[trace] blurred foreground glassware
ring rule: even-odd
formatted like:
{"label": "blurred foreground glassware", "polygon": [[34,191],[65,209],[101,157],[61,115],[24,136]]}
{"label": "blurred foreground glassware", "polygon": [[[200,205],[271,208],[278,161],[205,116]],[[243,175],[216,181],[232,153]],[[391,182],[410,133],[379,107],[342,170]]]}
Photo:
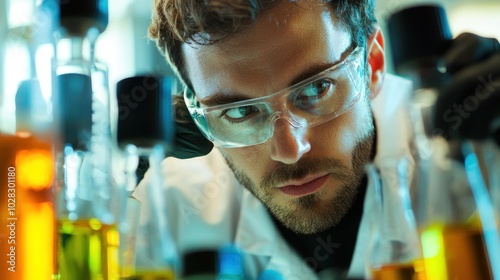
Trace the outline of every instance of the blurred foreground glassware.
{"label": "blurred foreground glassware", "polygon": [[482,176],[490,194],[495,211],[496,215],[497,227],[500,221],[500,148],[495,142],[491,141],[482,141],[479,143],[472,143],[472,152],[476,155],[481,172]]}
{"label": "blurred foreground glassware", "polygon": [[[474,147],[478,146],[484,149],[484,144],[477,145],[473,141],[465,140],[461,146],[464,157],[464,163],[466,172],[472,191],[475,202],[477,206],[477,214],[482,227],[484,240],[486,248],[486,252],[492,274],[492,279],[500,279],[500,234],[498,217],[495,208],[494,202],[491,197],[492,192],[489,191],[496,189],[495,182],[491,180],[493,176],[489,176],[492,171],[494,172],[499,170],[491,169],[491,167],[496,167],[497,162],[493,162],[493,165],[483,170],[479,159]],[[490,184],[490,190],[488,190],[487,180]],[[498,149],[491,152],[499,152]]]}
{"label": "blurred foreground glassware", "polygon": [[374,209],[376,216],[372,231],[372,239],[368,263],[371,279],[378,280],[426,280],[422,260],[422,255],[416,222],[411,204],[409,186],[414,168],[406,157],[379,160],[376,164],[367,164],[368,188],[373,188],[366,192],[372,196],[365,199],[375,199]]}
{"label": "blurred foreground glassware", "polygon": [[0,198],[2,202],[2,208],[0,212],[0,216],[2,223],[0,243],[1,265],[0,278],[5,280],[34,279],[41,277],[51,279],[54,269],[54,239],[55,235],[54,226],[54,213],[53,192],[54,164],[51,144],[34,136],[26,137],[19,137],[7,135],[0,135],[0,169],[2,173],[0,177],[0,184],[2,184],[2,194]]}
{"label": "blurred foreground glassware", "polygon": [[418,195],[417,216],[426,272],[429,279],[493,279],[492,266],[490,262],[488,244],[485,238],[491,231],[491,222],[490,218],[494,216],[492,204],[486,189],[477,196],[475,183],[471,184],[466,168],[462,162],[448,157],[449,153],[448,144],[444,139],[435,138],[433,144],[436,148],[430,160],[426,183],[418,185]]}
{"label": "blurred foreground glassware", "polygon": [[[498,176],[498,171],[481,173],[480,164],[471,148],[460,151],[464,146],[463,139],[457,139],[452,131],[435,128],[436,119],[433,113],[440,88],[451,81],[452,75],[441,67],[444,54],[449,48],[453,38],[449,27],[445,9],[438,4],[409,6],[395,13],[389,18],[388,25],[396,73],[412,80],[414,88],[410,109],[412,117],[414,148],[412,152],[416,167],[416,175],[414,181],[416,196],[414,206],[420,233],[426,274],[429,279],[494,279],[500,279],[500,261],[497,256],[500,251],[491,198],[495,191],[495,186],[491,184],[491,194],[487,190],[484,181],[496,182],[496,180],[483,180]],[[450,134],[447,141],[441,137],[445,133]],[[493,170],[483,163],[484,170]],[[427,18],[421,25],[420,18]]]}
{"label": "blurred foreground glassware", "polygon": [[[117,97],[119,109],[117,137],[122,156],[122,165],[118,176],[123,178],[122,183],[130,194],[125,199],[124,214],[120,218],[119,231],[123,239],[127,239],[131,242],[120,246],[120,279],[137,280],[168,280],[175,279],[179,269],[179,257],[168,226],[168,205],[163,188],[162,162],[171,149],[173,132],[172,94],[176,91],[176,82],[172,77],[149,76],[145,75],[132,77],[121,80],[117,85]],[[141,180],[144,170],[139,169],[148,169],[146,177],[142,186],[146,194],[146,204],[139,205],[131,195]],[[138,221],[138,215],[141,211],[142,220]]]}
{"label": "blurred foreground glassware", "polygon": [[148,197],[147,204],[140,205],[146,214],[147,219],[145,223],[140,223],[137,231],[135,253],[136,251],[135,273],[130,279],[143,280],[151,279],[164,280],[168,280],[175,279],[178,274],[179,268],[179,260],[177,251],[171,235],[167,216],[168,206],[164,197],[161,163],[165,157],[165,152],[162,146],[154,146],[149,153],[149,166],[147,184],[144,185]]}
{"label": "blurred foreground glassware", "polygon": [[96,61],[94,56],[96,41],[107,25],[108,13],[106,0],[93,0],[91,1],[57,1],[60,25],[54,34],[56,40],[56,58],[54,64],[55,78],[57,83],[55,88],[58,120],[62,136],[62,143],[57,149],[57,177],[58,187],[57,191],[58,205],[57,219],[58,237],[58,259],[57,278],[71,280],[118,279],[118,257],[119,235],[117,229],[117,215],[120,191],[111,179],[111,165],[110,100],[106,65]]}
{"label": "blurred foreground glassware", "polygon": [[7,37],[5,41],[0,42],[5,48],[1,55],[0,63],[4,63],[5,70],[0,78],[0,203],[1,207],[0,212],[0,279],[11,280],[51,279],[55,266],[55,254],[54,250],[55,228],[53,191],[54,181],[54,163],[53,148],[58,135],[54,126],[51,102],[51,59],[53,55],[53,43],[51,37],[54,18],[51,9],[44,5],[35,5],[35,1],[6,1],[9,18],[7,22]]}
{"label": "blurred foreground glassware", "polygon": [[[51,143],[36,135],[22,136],[0,135],[0,169],[2,173],[0,180],[2,192],[0,196],[2,207],[0,214],[2,221],[0,244],[1,258],[2,262],[0,274],[0,278],[7,280],[38,279],[38,277],[51,278],[55,267],[54,239],[55,237],[54,216],[53,182],[54,176],[54,163]],[[42,254],[45,258],[39,258]]]}
{"label": "blurred foreground glassware", "polygon": [[[195,250],[186,253],[183,257],[183,270],[181,279],[186,280],[246,280],[243,265],[243,254],[239,248],[232,244],[228,244],[220,247],[221,248]],[[272,276],[275,279],[282,279],[280,273],[273,273]],[[271,277],[271,273],[266,275],[260,276],[258,278]]]}

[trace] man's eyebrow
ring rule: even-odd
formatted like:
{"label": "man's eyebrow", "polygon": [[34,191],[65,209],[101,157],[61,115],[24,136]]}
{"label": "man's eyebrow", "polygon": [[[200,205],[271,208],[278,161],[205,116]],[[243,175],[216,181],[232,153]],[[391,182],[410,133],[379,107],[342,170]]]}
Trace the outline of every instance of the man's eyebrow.
{"label": "man's eyebrow", "polygon": [[[229,93],[217,92],[204,99],[200,100],[201,103],[208,107],[227,104],[250,99],[246,96],[240,93],[235,92]],[[330,68],[339,63],[339,60],[331,63],[319,63],[313,64],[308,67],[301,72],[293,78],[287,87],[292,86],[304,80],[320,73]]]}
{"label": "man's eyebrow", "polygon": [[310,66],[294,77],[291,81],[288,86],[292,86],[298,83],[316,75],[332,67],[337,64],[338,64],[338,62],[335,62],[331,63],[319,63],[310,65]]}
{"label": "man's eyebrow", "polygon": [[339,60],[333,62],[325,63],[319,63],[313,64],[307,68],[294,78],[290,84],[288,85],[290,86],[294,85],[304,80],[320,73],[338,64],[341,64],[349,54],[350,53],[351,53],[354,48],[354,44],[350,44],[352,45],[346,49],[341,55]]}
{"label": "man's eyebrow", "polygon": [[354,48],[354,44],[350,44],[352,45],[346,49],[340,56],[340,59],[336,61],[327,63],[319,63],[313,64],[307,68],[293,79],[291,83],[288,85],[290,86],[294,85],[304,80],[320,73],[340,63],[345,60],[345,59]]}
{"label": "man's eyebrow", "polygon": [[240,101],[249,99],[248,97],[238,93],[226,93],[218,92],[214,94],[213,94],[206,98],[199,101],[203,104],[208,107],[221,105],[228,104]]}

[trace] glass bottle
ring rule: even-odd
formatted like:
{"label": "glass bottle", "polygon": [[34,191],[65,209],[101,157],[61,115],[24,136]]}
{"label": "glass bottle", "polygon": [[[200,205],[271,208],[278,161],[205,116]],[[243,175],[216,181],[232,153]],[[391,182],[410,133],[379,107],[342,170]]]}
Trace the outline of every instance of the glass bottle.
{"label": "glass bottle", "polygon": [[[182,279],[187,280],[245,280],[245,275],[243,267],[243,256],[241,251],[235,246],[231,244],[224,245],[219,248],[194,250],[184,254],[183,259]],[[281,275],[278,273],[273,273],[274,279],[280,279]],[[270,277],[265,274],[259,278]]]}
{"label": "glass bottle", "polygon": [[481,218],[482,211],[475,199],[473,191],[474,187],[470,184],[463,163],[447,157],[447,149],[433,154],[427,184],[419,187],[419,225],[425,268],[429,279],[453,279],[457,278],[470,279],[494,279],[489,261],[487,244],[484,236],[485,228]]}
{"label": "glass bottle", "polygon": [[[446,139],[432,126],[432,114],[439,88],[450,81],[451,75],[439,67],[441,58],[451,43],[451,34],[444,9],[438,5],[418,5],[400,11],[391,16],[389,24],[391,43],[396,59],[396,68],[398,73],[411,79],[414,85],[414,93],[411,100],[410,109],[413,114],[413,136],[416,144],[413,155],[416,163],[417,171],[414,182],[415,186],[415,210],[420,234],[426,274],[429,279],[493,279],[492,276],[500,277],[500,271],[496,269],[499,260],[496,252],[500,250],[497,230],[493,230],[495,226],[493,209],[490,195],[482,183],[484,176],[480,171],[471,172],[465,159],[475,154],[474,149],[469,147],[468,143],[451,135]],[[415,24],[417,18],[429,18],[423,25]],[[463,151],[464,144],[469,148]]]}
{"label": "glass bottle", "polygon": [[52,122],[51,97],[50,60],[53,55],[53,45],[50,39],[54,21],[53,9],[45,5],[35,5],[34,1],[6,1],[8,8],[7,35],[1,60],[4,64],[0,86],[0,140],[0,203],[3,207],[0,211],[0,218],[2,222],[0,229],[0,279],[50,279],[53,275],[55,264],[54,240],[55,236],[54,221],[54,160],[53,153],[54,143],[57,139],[57,132]]}
{"label": "glass bottle", "polygon": [[[165,196],[163,188],[162,161],[171,150],[173,131],[172,93],[176,91],[176,80],[170,77],[154,76],[137,76],[124,79],[117,83],[117,96],[119,111],[117,130],[117,140],[121,149],[123,166],[118,176],[124,178],[123,184],[129,194],[125,199],[124,214],[120,219],[120,235],[131,242],[120,247],[121,263],[121,279],[151,279],[166,280],[175,279],[180,265],[176,247],[173,241],[168,223],[168,202]],[[133,196],[135,189],[143,177],[144,169],[148,170],[143,185],[145,197],[138,208],[136,201]],[[138,224],[136,213],[140,207],[141,219]]]}
{"label": "glass bottle", "polygon": [[109,108],[110,100],[106,65],[95,60],[94,53],[97,40],[106,27],[108,18],[107,1],[101,0],[92,1],[58,1],[59,17],[59,27],[54,34],[56,38],[56,58],[54,62],[54,71],[56,83],[55,93],[56,113],[62,137],[61,144],[57,148],[57,189],[58,209],[57,213],[58,247],[57,278],[62,279],[118,279],[118,256],[119,236],[117,228],[117,213],[119,209],[119,190],[111,179],[111,137]]}
{"label": "glass bottle", "polygon": [[409,188],[414,167],[407,158],[380,159],[376,164],[368,164],[367,169],[369,183],[368,187],[375,201],[374,211],[376,212],[376,218],[373,223],[371,248],[368,262],[371,279],[378,280],[392,279],[397,280],[426,280],[422,260],[422,255],[416,222],[411,203]]}

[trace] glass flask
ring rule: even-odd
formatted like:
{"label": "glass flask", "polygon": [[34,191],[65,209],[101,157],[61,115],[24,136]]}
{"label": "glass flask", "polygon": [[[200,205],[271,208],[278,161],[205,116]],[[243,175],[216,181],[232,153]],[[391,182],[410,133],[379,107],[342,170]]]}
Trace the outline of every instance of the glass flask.
{"label": "glass flask", "polygon": [[[418,203],[416,210],[424,261],[425,270],[429,279],[494,279],[492,267],[499,267],[491,263],[492,258],[490,251],[496,247],[499,252],[498,243],[498,232],[495,225],[493,209],[491,199],[482,181],[482,177],[476,165],[471,165],[470,152],[466,155],[465,160],[452,158],[449,155],[449,144],[443,139],[435,138],[432,143],[436,148],[428,162],[428,170],[425,184],[418,184]],[[493,243],[489,241],[493,230]]]}
{"label": "glass flask", "polygon": [[[176,246],[173,241],[170,231],[168,217],[169,206],[163,188],[162,162],[172,149],[173,123],[172,95],[176,90],[176,81],[172,77],[164,76],[145,75],[126,78],[117,83],[117,98],[119,109],[117,132],[117,140],[121,156],[118,176],[128,195],[124,199],[125,203],[123,207],[125,215],[120,217],[119,230],[122,238],[131,241],[120,246],[120,279],[145,280],[149,279],[166,280],[175,279],[178,274],[180,264]],[[140,183],[145,198],[139,202],[134,198],[134,192]]]}
{"label": "glass flask", "polygon": [[409,188],[413,172],[413,164],[407,157],[400,158],[380,159],[374,164],[368,164],[367,169],[369,184],[367,194],[372,196],[365,199],[375,199],[374,209],[375,217],[372,228],[372,237],[368,262],[368,270],[372,280],[426,280],[422,260],[422,255],[416,222],[411,202]]}

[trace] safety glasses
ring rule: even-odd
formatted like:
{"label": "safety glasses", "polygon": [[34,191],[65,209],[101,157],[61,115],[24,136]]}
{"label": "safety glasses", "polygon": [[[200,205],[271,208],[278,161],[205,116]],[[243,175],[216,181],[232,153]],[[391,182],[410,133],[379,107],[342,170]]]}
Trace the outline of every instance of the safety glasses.
{"label": "safety glasses", "polygon": [[274,123],[281,118],[285,118],[294,128],[309,128],[323,123],[337,117],[350,109],[361,96],[366,84],[364,74],[364,48],[356,47],[347,57],[330,68],[276,93],[262,97],[235,102],[227,104],[205,107],[197,99],[195,94],[186,87],[184,91],[184,97],[186,105],[194,121],[204,135],[218,147],[233,148],[255,145],[263,143],[273,136],[274,130]]}

